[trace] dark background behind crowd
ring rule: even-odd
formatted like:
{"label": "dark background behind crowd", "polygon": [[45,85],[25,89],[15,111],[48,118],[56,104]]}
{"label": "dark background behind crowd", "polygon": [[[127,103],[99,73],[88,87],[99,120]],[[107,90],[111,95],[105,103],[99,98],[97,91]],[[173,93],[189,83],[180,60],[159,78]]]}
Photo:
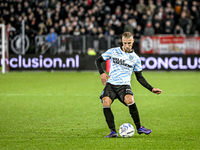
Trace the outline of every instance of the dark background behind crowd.
{"label": "dark background behind crowd", "polygon": [[24,18],[25,22],[25,32],[31,40],[31,42],[34,46],[34,38],[38,35],[47,35],[52,27],[58,35],[99,35],[97,36],[106,35],[119,35],[126,31],[134,33],[134,38],[139,39],[141,35],[145,35],[149,36],[159,34],[175,34],[194,35],[198,35],[200,32],[200,8],[199,1],[195,0],[118,0],[34,0],[36,1],[28,0],[0,0],[0,23],[3,23],[7,25],[9,33],[9,38],[11,39],[16,35],[22,33],[21,23]]}

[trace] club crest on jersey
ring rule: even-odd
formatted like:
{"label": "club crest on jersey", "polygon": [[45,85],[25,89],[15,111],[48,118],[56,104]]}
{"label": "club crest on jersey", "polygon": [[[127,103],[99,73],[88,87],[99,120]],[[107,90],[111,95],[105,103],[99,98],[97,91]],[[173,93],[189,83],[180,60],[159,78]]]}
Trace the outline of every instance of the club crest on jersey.
{"label": "club crest on jersey", "polygon": [[132,60],[133,58],[133,56],[129,55],[129,59]]}
{"label": "club crest on jersey", "polygon": [[125,66],[129,67],[133,67],[130,65],[125,63],[125,60],[117,58],[113,58],[113,63],[114,63]]}

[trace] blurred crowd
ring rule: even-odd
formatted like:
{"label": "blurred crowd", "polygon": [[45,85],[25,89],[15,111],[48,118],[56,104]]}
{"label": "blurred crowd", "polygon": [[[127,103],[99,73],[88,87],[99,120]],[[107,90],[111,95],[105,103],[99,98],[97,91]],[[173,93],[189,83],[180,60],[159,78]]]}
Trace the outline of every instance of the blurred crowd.
{"label": "blurred crowd", "polygon": [[171,34],[183,34],[188,35],[200,33],[200,6],[199,1],[195,0],[118,0],[33,0],[0,0],[0,23],[6,24],[8,28],[10,38],[21,32],[21,23],[23,19],[25,22],[25,32],[31,40],[37,35],[47,35],[50,31],[52,27],[57,35],[67,34],[76,36],[79,35],[119,35],[126,31],[134,33],[135,38],[139,38],[142,35]]}

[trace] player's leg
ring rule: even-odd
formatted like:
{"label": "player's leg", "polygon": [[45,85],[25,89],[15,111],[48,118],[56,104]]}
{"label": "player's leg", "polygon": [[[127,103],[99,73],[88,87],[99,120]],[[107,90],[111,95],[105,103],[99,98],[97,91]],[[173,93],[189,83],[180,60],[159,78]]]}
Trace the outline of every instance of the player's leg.
{"label": "player's leg", "polygon": [[103,106],[103,110],[106,121],[109,128],[110,130],[111,128],[111,132],[110,134],[106,136],[106,137],[110,138],[108,137],[118,137],[115,126],[114,120],[114,116],[111,109],[112,100],[107,96],[106,96],[102,98]]}
{"label": "player's leg", "polygon": [[132,117],[137,129],[139,129],[141,125],[140,120],[139,113],[136,105],[134,99],[133,95],[127,94],[126,96],[125,94],[124,101],[127,105],[129,107],[129,111],[131,116]]}
{"label": "player's leg", "polygon": [[139,134],[145,133],[146,134],[150,134],[152,131],[149,129],[144,128],[146,127],[141,126],[139,114],[137,107],[135,103],[133,95],[129,94],[127,94],[126,96],[125,94],[124,101],[127,105],[128,105],[130,114],[136,126],[137,130]]}

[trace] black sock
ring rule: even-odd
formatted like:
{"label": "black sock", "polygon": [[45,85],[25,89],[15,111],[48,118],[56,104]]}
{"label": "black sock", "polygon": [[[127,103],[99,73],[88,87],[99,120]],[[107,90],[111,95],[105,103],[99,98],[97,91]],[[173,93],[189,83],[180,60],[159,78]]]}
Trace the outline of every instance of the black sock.
{"label": "black sock", "polygon": [[129,106],[129,110],[131,117],[132,117],[137,129],[137,131],[140,127],[141,126],[140,121],[139,114],[135,103],[130,105]]}
{"label": "black sock", "polygon": [[116,132],[114,120],[114,117],[110,107],[104,107],[103,109],[104,115],[106,119],[107,124],[110,129]]}

